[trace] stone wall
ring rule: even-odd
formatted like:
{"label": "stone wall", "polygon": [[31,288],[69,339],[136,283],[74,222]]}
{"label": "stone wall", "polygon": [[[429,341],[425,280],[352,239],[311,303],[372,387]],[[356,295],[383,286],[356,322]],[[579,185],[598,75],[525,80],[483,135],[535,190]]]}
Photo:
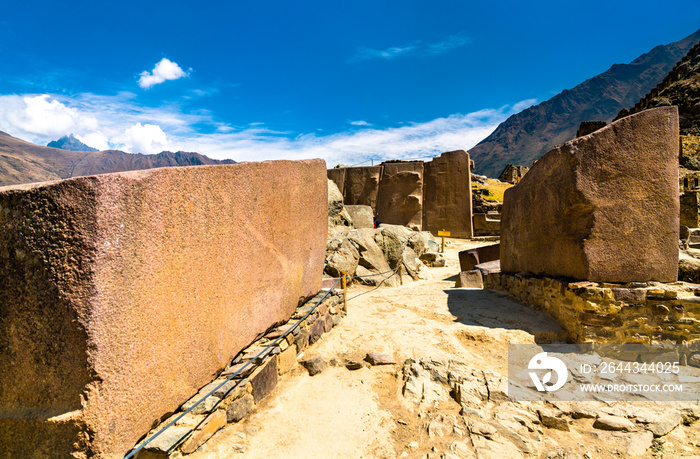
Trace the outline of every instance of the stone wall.
{"label": "stone wall", "polygon": [[330,180],[334,181],[343,195],[345,205],[364,205],[372,207],[379,223],[407,226],[417,230],[426,230],[435,233],[442,230],[450,231],[454,237],[469,237],[473,236],[472,225],[472,205],[471,170],[474,166],[467,152],[461,150],[444,153],[430,162],[412,161],[387,161],[378,166],[341,168],[329,169],[327,173]]}
{"label": "stone wall", "polygon": [[680,224],[692,228],[696,228],[700,227],[700,191],[687,191],[682,195],[680,197]]}
{"label": "stone wall", "polygon": [[384,223],[395,224],[422,229],[423,180],[424,162],[385,162],[383,166],[376,212],[377,220]]}
{"label": "stone wall", "polygon": [[536,309],[542,310],[557,320],[567,331],[575,343],[599,343],[692,344],[700,342],[700,287],[694,284],[675,283],[663,284],[654,282],[622,284],[576,282],[546,277],[491,272],[484,275],[484,288],[503,291]]}
{"label": "stone wall", "polygon": [[327,183],[323,160],[293,162],[281,161],[224,166],[169,168],[79,178],[57,182],[0,189],[0,426],[0,457],[68,457],[75,452],[90,457],[120,457],[164,415],[174,410],[233,359],[238,352],[271,327],[288,319],[299,303],[319,291],[326,243],[327,211]]}
{"label": "stone wall", "polygon": [[344,196],[344,203],[347,205],[365,205],[370,206],[375,213],[382,169],[381,166],[371,166],[369,167],[355,167],[345,168],[345,184],[341,191]]}

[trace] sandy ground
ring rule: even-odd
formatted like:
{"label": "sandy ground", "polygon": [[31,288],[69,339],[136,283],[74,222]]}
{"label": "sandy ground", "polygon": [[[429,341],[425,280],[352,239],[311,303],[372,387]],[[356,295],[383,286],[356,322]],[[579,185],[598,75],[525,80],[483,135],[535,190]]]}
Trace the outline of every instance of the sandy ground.
{"label": "sandy ground", "polygon": [[[426,279],[391,288],[382,288],[368,292],[368,287],[354,287],[349,290],[348,298],[367,292],[348,302],[348,315],[342,322],[298,359],[318,354],[330,361],[334,359],[340,363],[311,378],[300,365],[281,378],[275,390],[240,423],[228,425],[190,457],[194,459],[230,458],[373,458],[424,457],[433,451],[446,451],[450,441],[429,437],[420,415],[406,403],[402,395],[402,363],[409,358],[431,357],[452,359],[507,375],[507,343],[533,343],[541,336],[566,336],[560,326],[549,317],[495,292],[454,288],[455,275],[459,272],[458,251],[479,244],[462,240],[451,240],[446,253],[446,267],[425,269]],[[348,370],[343,366],[343,358],[362,360],[369,351],[394,355],[398,365]],[[567,433],[553,432],[552,447],[568,440],[586,449],[603,451],[575,432]],[[459,414],[459,405],[450,399],[439,407],[446,413]],[[591,457],[625,457],[617,453],[608,454],[600,453]],[[409,444],[415,441],[420,446],[411,448]]]}

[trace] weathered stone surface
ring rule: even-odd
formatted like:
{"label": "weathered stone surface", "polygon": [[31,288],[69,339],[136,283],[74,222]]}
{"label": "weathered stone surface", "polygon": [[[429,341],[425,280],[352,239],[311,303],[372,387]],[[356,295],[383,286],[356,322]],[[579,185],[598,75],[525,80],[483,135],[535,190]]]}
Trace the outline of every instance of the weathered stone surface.
{"label": "weathered stone surface", "polygon": [[343,167],[338,167],[327,170],[327,178],[334,182],[339,191],[341,195],[344,195],[345,186],[346,172],[347,168]]}
{"label": "weathered stone surface", "polygon": [[379,190],[376,215],[379,222],[400,225],[415,228],[420,230],[422,226],[423,167],[423,162],[417,161],[415,162],[389,162],[383,163],[383,170]]}
{"label": "weathered stone surface", "polygon": [[443,230],[450,231],[453,236],[460,237],[469,237],[473,236],[472,227],[472,202],[470,161],[468,153],[462,150],[444,153],[424,165],[423,228],[433,233]]}
{"label": "weathered stone surface", "polygon": [[366,205],[371,207],[375,212],[381,172],[381,166],[370,166],[368,167],[351,167],[345,169],[345,176],[344,201],[346,205]]}
{"label": "weathered stone surface", "polygon": [[[276,322],[284,322],[302,299],[318,292],[326,239],[327,214],[325,166],[322,160],[294,162],[282,161],[219,166],[168,168],[78,178],[57,182],[0,189],[0,367],[0,411],[10,427],[0,429],[0,452],[20,450],[28,458],[41,443],[56,457],[71,452],[61,448],[74,443],[96,455],[123,456],[163,413],[172,412],[223,368],[241,349]],[[81,409],[84,428],[55,428],[46,418]],[[89,443],[78,442],[78,429],[90,432]],[[28,409],[41,415],[32,421],[23,420]]]}
{"label": "weathered stone surface", "polygon": [[189,438],[184,442],[180,448],[184,454],[191,454],[200,446],[212,437],[217,431],[225,426],[227,422],[227,414],[222,410],[217,410],[212,413],[197,427]]}
{"label": "weathered stone surface", "polygon": [[461,271],[470,271],[478,264],[484,263],[500,259],[500,244],[491,244],[493,245],[484,246],[466,250],[459,252],[460,267]]}
{"label": "weathered stone surface", "polygon": [[336,226],[352,226],[352,220],[344,206],[343,201],[343,196],[337,186],[332,180],[328,180],[328,224],[329,228]]}
{"label": "weathered stone surface", "polygon": [[242,397],[232,402],[229,406],[226,413],[227,418],[227,422],[238,422],[246,416],[254,406],[255,404],[253,396],[251,394],[247,394]]}
{"label": "weathered stone surface", "polygon": [[252,385],[255,403],[259,403],[264,398],[276,387],[278,379],[277,358],[275,355],[265,364],[257,369],[250,377],[250,381]]}
{"label": "weathered stone surface", "polygon": [[434,252],[427,252],[419,257],[422,262],[427,266],[432,267],[444,267],[446,263],[444,256],[440,253]]}
{"label": "weathered stone surface", "polygon": [[304,360],[300,362],[308,371],[310,376],[313,376],[323,371],[327,366],[327,361],[322,357],[317,355]]}
{"label": "weathered stone surface", "polygon": [[360,254],[356,247],[347,239],[343,238],[342,240],[333,240],[327,247],[327,253],[325,261],[324,271],[328,274],[334,277],[341,277],[343,272],[349,275],[354,275],[360,259]]}
{"label": "weathered stone surface", "polygon": [[324,318],[318,317],[313,323],[309,329],[308,336],[308,343],[311,344],[315,343],[323,334],[325,330],[325,322]]}
{"label": "weathered stone surface", "polygon": [[516,184],[522,179],[529,170],[529,168],[525,166],[517,165],[507,164],[504,169],[499,176],[498,180],[509,183]]}
{"label": "weathered stone surface", "polygon": [[345,364],[345,366],[347,369],[352,371],[361,369],[365,367],[365,364],[361,361],[350,359],[346,359]]}
{"label": "weathered stone surface", "polygon": [[278,374],[281,375],[285,374],[293,368],[296,363],[297,351],[296,346],[297,345],[293,344],[284,351],[279,354],[278,359]]}
{"label": "weathered stone surface", "polygon": [[350,216],[352,223],[355,228],[374,228],[374,214],[372,209],[370,206],[362,205],[346,205],[345,208]]}
{"label": "weathered stone surface", "polygon": [[483,276],[480,270],[471,270],[469,271],[461,271],[459,274],[455,284],[455,288],[471,288],[484,289]]}
{"label": "weathered stone surface", "polygon": [[622,417],[609,415],[600,415],[596,420],[592,427],[604,430],[621,431],[633,431],[637,429],[634,423],[628,419]]}
{"label": "weathered stone surface", "polygon": [[678,181],[678,113],[676,107],[663,107],[645,111],[619,120],[592,134],[571,141],[549,152],[537,162],[520,183],[505,192],[501,231],[501,267],[504,272],[522,272],[595,281],[620,282],[651,281],[671,282],[677,280],[679,215]]}
{"label": "weathered stone surface", "polygon": [[391,365],[396,364],[394,357],[387,354],[377,353],[368,353],[365,358],[365,360],[374,366],[381,365]]}
{"label": "weathered stone surface", "polygon": [[163,454],[172,451],[192,430],[191,428],[182,426],[172,426],[146,445],[142,450],[146,452],[159,453]]}

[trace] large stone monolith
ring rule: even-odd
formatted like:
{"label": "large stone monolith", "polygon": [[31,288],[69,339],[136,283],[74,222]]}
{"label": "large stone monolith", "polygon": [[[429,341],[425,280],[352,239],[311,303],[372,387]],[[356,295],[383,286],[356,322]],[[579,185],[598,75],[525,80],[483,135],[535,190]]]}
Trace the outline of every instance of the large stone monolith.
{"label": "large stone monolith", "polygon": [[424,165],[423,225],[423,229],[435,233],[442,230],[450,231],[452,236],[461,237],[473,237],[472,224],[471,162],[468,153],[462,150],[443,153]]}
{"label": "large stone monolith", "polygon": [[157,169],[103,175],[0,189],[0,457],[92,457],[121,458],[157,422],[192,396],[230,362],[237,353],[271,327],[288,319],[299,303],[320,290],[327,234],[327,179],[323,160],[311,160]]}
{"label": "large stone monolith", "polygon": [[516,186],[506,190],[501,223],[501,269],[506,272],[526,272],[538,275],[573,278],[583,280],[617,282],[652,281],[671,282],[677,280],[678,264],[679,211],[678,173],[679,129],[677,107],[663,107],[645,111],[619,120],[589,135],[575,139],[551,151],[541,158]]}

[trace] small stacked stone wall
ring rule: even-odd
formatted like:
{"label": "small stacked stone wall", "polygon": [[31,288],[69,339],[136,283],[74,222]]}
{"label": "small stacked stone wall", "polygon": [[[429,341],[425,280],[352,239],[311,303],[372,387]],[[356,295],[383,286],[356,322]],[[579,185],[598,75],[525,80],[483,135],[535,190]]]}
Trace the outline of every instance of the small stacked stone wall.
{"label": "small stacked stone wall", "polygon": [[567,330],[572,341],[579,343],[599,343],[692,344],[700,341],[700,286],[681,282],[665,284],[656,282],[619,284],[584,282],[572,282],[560,279],[491,272],[484,275],[484,288],[505,292],[523,302],[552,316]]}
{"label": "small stacked stone wall", "polygon": [[[313,309],[326,292],[322,291],[317,296],[298,308],[287,323],[272,330],[240,352],[216,380],[205,386],[195,395],[182,405],[178,411],[146,435],[147,440],[178,417],[182,417],[150,442],[135,455],[137,459],[173,458],[193,453],[228,423],[240,422],[264,398],[276,387],[279,377],[290,371],[297,363],[297,355],[320,339],[322,335],[339,323],[346,313],[341,290],[332,290],[321,302],[315,310]],[[268,351],[262,352],[285,334],[284,338]],[[194,408],[183,417],[182,413],[196,405]],[[230,376],[236,372],[240,373],[227,382]],[[302,322],[298,321],[312,311]],[[204,401],[197,403],[205,397]]]}

